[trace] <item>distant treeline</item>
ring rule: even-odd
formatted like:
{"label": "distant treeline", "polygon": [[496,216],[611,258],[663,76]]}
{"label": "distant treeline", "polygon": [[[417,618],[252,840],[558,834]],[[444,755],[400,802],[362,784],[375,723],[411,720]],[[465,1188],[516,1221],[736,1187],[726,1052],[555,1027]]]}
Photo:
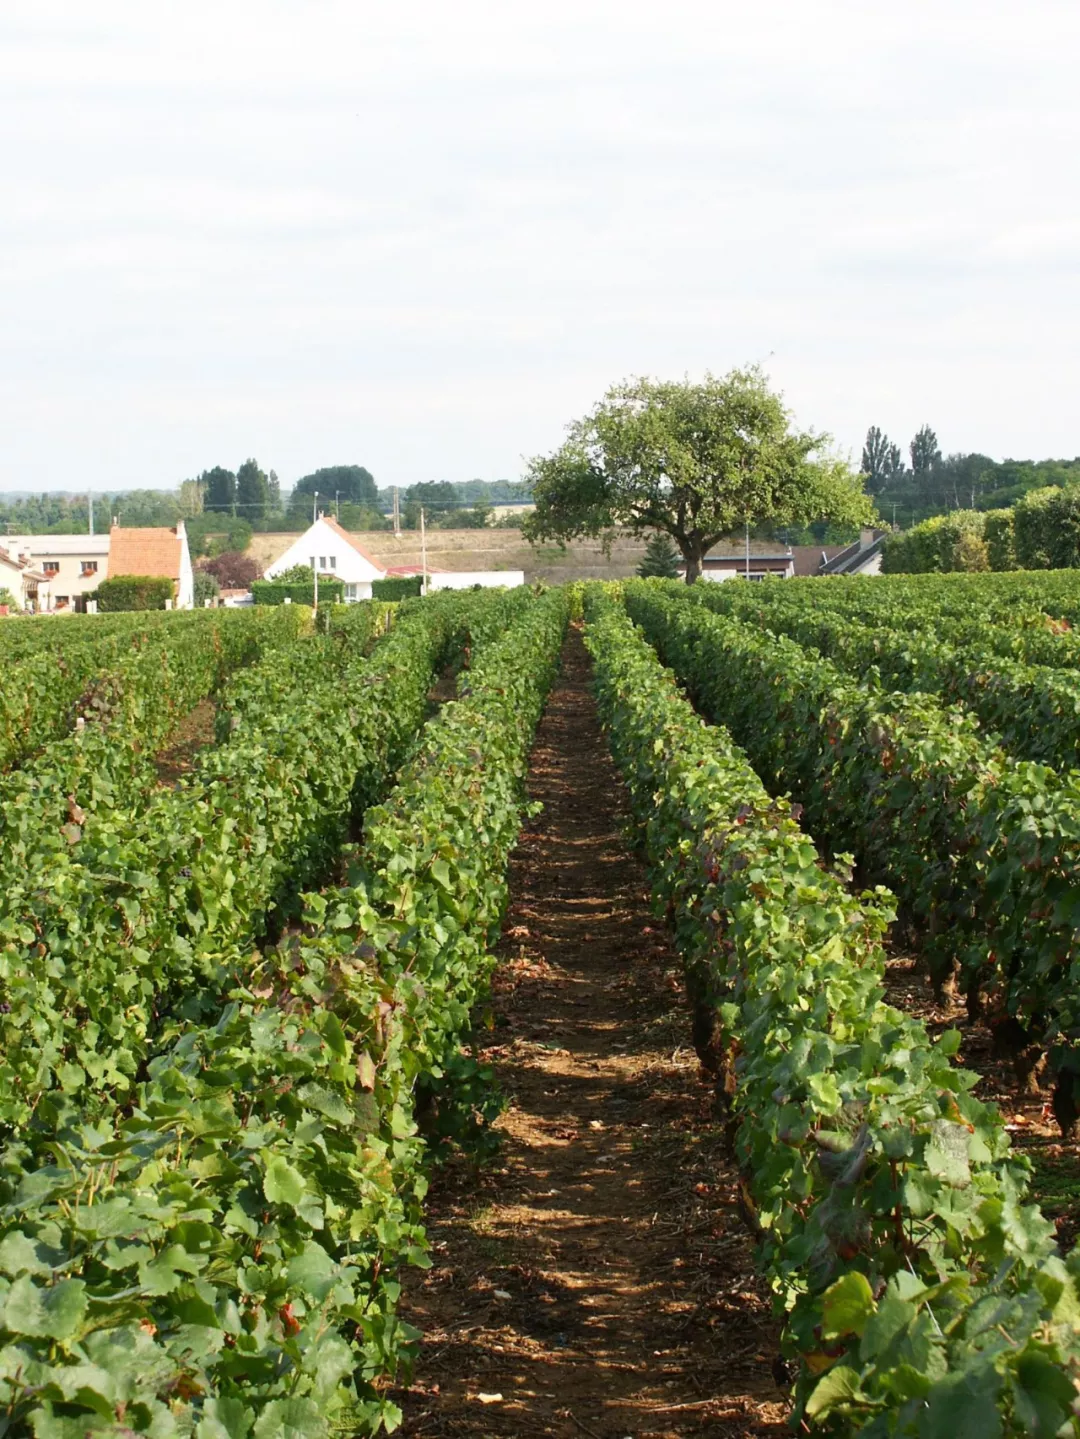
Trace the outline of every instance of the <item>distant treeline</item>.
{"label": "distant treeline", "polygon": [[[264,471],[255,459],[248,459],[234,471],[218,465],[170,490],[133,490],[93,495],[94,528],[98,533],[108,529],[113,519],[129,527],[172,526],[184,518],[193,554],[245,549],[252,533],[303,530],[311,521],[313,512],[335,513],[349,530],[383,529],[391,525],[393,487],[379,488],[367,468],[357,465],[327,466],[301,478],[285,496],[275,471]],[[418,528],[422,507],[426,523],[433,528],[483,527],[494,520],[493,506],[524,504],[532,498],[528,486],[517,482],[475,480],[461,483],[425,482],[402,488],[398,494],[402,527]],[[22,492],[0,496],[0,537],[30,533],[85,534],[91,525],[89,496],[62,492],[38,495]],[[498,523],[516,525],[518,517],[508,515]]]}
{"label": "distant treeline", "polygon": [[996,461],[978,452],[943,454],[935,432],[925,424],[911,440],[906,454],[876,425],[868,430],[860,467],[882,518],[906,528],[931,517],[959,510],[986,511],[1010,507],[1030,492],[1047,487],[1060,487],[1080,483],[1080,459],[1012,460]]}

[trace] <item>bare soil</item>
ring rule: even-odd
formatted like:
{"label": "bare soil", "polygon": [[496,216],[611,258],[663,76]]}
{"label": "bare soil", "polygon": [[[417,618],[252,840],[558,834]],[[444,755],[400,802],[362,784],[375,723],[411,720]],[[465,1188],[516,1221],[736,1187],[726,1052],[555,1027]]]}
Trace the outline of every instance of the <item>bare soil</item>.
{"label": "bare soil", "polygon": [[215,743],[214,724],[217,707],[211,698],[203,700],[187,713],[170,736],[168,746],[157,754],[154,759],[160,786],[173,786],[191,771],[201,751]]}
{"label": "bare soil", "polygon": [[911,954],[897,954],[887,962],[886,989],[889,1002],[922,1019],[933,1036],[951,1028],[960,1031],[962,1038],[957,1063],[981,1076],[974,1092],[982,1100],[995,1103],[1001,1111],[1014,1148],[1031,1160],[1034,1167],[1031,1194],[1056,1225],[1059,1242],[1065,1252],[1072,1248],[1080,1234],[1080,1150],[1074,1140],[1063,1140],[1049,1105],[1050,1090],[1029,1094],[1019,1082],[1011,1059],[996,1050],[989,1026],[981,1021],[972,1021],[962,1000],[951,998],[938,1002],[924,967]]}
{"label": "bare soil", "polygon": [[511,903],[504,929],[486,1055],[508,1100],[498,1161],[478,1171],[462,1161],[437,1173],[427,1208],[435,1267],[407,1277],[402,1313],[424,1336],[412,1386],[400,1397],[408,1436],[589,1436],[600,1439],[786,1434],[787,1399],[773,1377],[778,1342],[766,1292],[754,1273],[751,1243],[739,1216],[736,1172],[726,1157],[709,1086],[691,1050],[675,955],[662,926],[649,913],[647,875],[626,842],[624,796],[598,726],[583,644],[573,633],[534,750],[528,788],[545,809],[523,835],[511,865]]}

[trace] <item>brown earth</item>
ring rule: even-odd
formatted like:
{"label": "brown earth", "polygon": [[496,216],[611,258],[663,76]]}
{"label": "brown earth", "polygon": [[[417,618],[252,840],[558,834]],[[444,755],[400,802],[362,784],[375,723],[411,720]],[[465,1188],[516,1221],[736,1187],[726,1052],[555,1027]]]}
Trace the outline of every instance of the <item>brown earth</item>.
{"label": "brown earth", "polygon": [[[618,579],[633,576],[644,554],[645,540],[627,536],[617,538],[608,557],[596,541],[574,541],[562,549],[556,544],[530,546],[517,530],[490,529],[486,530],[433,530],[427,536],[427,562],[430,569],[455,571],[515,569],[524,570],[527,583],[540,579],[553,584],[582,579]],[[371,559],[381,566],[419,566],[422,561],[419,532],[407,531],[396,541],[391,531],[357,532],[354,538]],[[247,551],[263,568],[272,563],[298,538],[299,534],[265,534],[254,534]]]}
{"label": "brown earth", "polygon": [[174,785],[191,771],[200,752],[214,743],[215,701],[207,697],[186,714],[169,737],[169,744],[155,756],[154,761],[157,771],[159,784],[163,786]]}
{"label": "brown earth", "polygon": [[787,1402],[772,1376],[778,1337],[737,1206],[736,1173],[725,1155],[709,1089],[690,1047],[675,956],[661,925],[649,915],[647,876],[624,840],[624,797],[598,728],[584,649],[576,633],[567,646],[565,671],[540,728],[528,784],[544,813],[525,831],[511,864],[511,905],[505,924],[487,1057],[508,1100],[498,1162],[478,1172],[463,1165],[439,1172],[427,1207],[434,1267],[407,1279],[402,1315],[424,1333],[413,1385],[402,1397],[405,1436],[586,1436],[603,1439],[786,1434]]}

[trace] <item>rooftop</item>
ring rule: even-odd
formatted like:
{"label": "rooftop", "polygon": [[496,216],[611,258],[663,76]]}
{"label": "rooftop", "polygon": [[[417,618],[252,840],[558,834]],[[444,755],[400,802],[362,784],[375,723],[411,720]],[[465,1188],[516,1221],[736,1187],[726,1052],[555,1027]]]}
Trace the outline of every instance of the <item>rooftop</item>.
{"label": "rooftop", "polygon": [[109,577],[121,575],[161,577],[179,580],[181,575],[182,539],[173,528],[130,528],[114,527],[110,533],[111,543],[109,551]]}

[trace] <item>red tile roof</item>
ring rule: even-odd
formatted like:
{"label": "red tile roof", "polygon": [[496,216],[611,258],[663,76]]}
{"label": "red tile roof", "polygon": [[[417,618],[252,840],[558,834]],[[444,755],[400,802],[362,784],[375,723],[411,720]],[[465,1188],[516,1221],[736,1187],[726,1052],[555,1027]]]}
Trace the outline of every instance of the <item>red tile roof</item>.
{"label": "red tile roof", "polygon": [[108,576],[114,577],[119,575],[165,577],[179,581],[181,570],[182,542],[173,528],[133,528],[113,527],[110,532],[110,547],[108,561]]}
{"label": "red tile roof", "polygon": [[45,573],[32,568],[29,562],[20,559],[0,547],[0,561],[6,562],[14,568],[23,571],[26,577],[38,582],[42,582],[50,579]]}
{"label": "red tile roof", "polygon": [[368,563],[381,572],[385,573],[384,568],[361,547],[350,533],[346,531],[334,517],[321,514],[320,518],[333,530],[356,552]]}

